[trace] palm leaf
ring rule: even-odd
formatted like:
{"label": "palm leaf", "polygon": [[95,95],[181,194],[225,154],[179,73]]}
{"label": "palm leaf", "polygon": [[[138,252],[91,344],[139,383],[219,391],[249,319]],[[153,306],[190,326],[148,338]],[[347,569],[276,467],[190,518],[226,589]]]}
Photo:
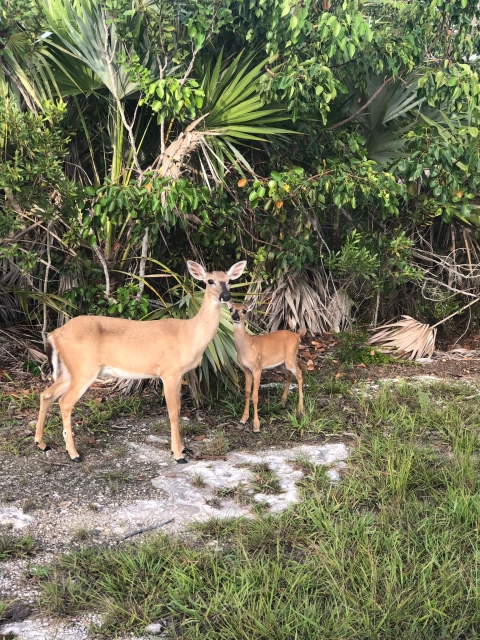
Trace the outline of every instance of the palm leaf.
{"label": "palm leaf", "polygon": [[383,325],[376,330],[373,336],[369,339],[369,344],[378,344],[393,349],[397,350],[399,354],[411,360],[428,357],[431,357],[435,349],[436,328],[419,322],[410,316],[404,315],[400,321]]}
{"label": "palm leaf", "polygon": [[175,179],[180,175],[184,158],[192,154],[197,155],[192,164],[193,170],[206,181],[212,178],[214,182],[222,181],[227,170],[226,161],[242,174],[244,170],[253,174],[251,166],[237,147],[241,145],[249,146],[250,141],[267,142],[271,136],[285,136],[296,132],[287,130],[275,125],[288,119],[281,106],[264,105],[258,90],[258,83],[263,73],[266,60],[253,65],[253,55],[245,56],[242,52],[229,62],[224,64],[221,53],[213,65],[210,59],[198,63],[195,69],[205,95],[204,110],[207,114],[187,127],[165,152],[168,161],[162,163],[162,173]]}

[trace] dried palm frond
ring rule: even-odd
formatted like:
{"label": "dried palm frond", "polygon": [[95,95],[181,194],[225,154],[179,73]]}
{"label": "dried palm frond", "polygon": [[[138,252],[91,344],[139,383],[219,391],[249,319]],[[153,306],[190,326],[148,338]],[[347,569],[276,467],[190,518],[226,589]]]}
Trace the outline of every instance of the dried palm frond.
{"label": "dried palm frond", "polygon": [[283,274],[275,284],[267,288],[262,296],[267,305],[264,313],[267,318],[266,327],[269,332],[277,331],[282,326],[294,331],[301,327],[305,327],[312,334],[319,334],[330,330],[331,324],[330,314],[327,308],[327,302],[329,297],[327,277],[318,270],[311,270],[312,280],[306,272],[288,273]]}
{"label": "dried palm frond", "polygon": [[399,322],[391,323],[382,326],[377,329],[375,335],[370,338],[369,344],[378,344],[398,350],[398,354],[408,356],[408,359],[413,360],[426,357],[431,357],[435,348],[436,328],[431,327],[427,324],[422,324],[410,316],[404,315]]}
{"label": "dried palm frond", "polygon": [[345,289],[338,289],[334,294],[328,303],[327,310],[330,319],[331,329],[333,332],[338,333],[343,330],[351,330],[352,324],[351,310],[355,303],[348,295]]}
{"label": "dried palm frond", "polygon": [[451,318],[460,313],[480,300],[479,296],[466,305],[435,324],[431,327],[427,324],[423,324],[411,317],[406,315],[402,316],[403,319],[395,323],[390,323],[377,328],[374,335],[369,339],[369,344],[379,344],[394,349],[398,350],[399,355],[409,356],[410,361],[421,358],[431,357],[435,349],[436,328]]}

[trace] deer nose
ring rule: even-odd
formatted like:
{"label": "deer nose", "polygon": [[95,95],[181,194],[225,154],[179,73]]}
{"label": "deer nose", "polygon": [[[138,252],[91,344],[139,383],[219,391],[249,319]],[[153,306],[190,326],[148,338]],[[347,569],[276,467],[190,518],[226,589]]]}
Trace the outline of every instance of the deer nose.
{"label": "deer nose", "polygon": [[232,299],[231,294],[227,291],[222,291],[222,292],[220,295],[220,301],[225,302],[227,302],[231,300]]}

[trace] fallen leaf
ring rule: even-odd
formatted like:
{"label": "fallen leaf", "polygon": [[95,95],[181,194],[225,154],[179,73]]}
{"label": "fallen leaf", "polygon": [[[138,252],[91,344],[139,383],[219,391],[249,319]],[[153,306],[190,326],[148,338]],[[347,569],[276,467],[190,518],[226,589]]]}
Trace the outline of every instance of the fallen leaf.
{"label": "fallen leaf", "polygon": [[357,365],[357,367],[361,367],[366,368],[366,365],[363,363],[361,363]]}
{"label": "fallen leaf", "polygon": [[375,350],[372,349],[370,353],[370,355],[374,356],[375,354]]}
{"label": "fallen leaf", "polygon": [[98,403],[100,403],[104,400],[103,399],[102,397],[98,397],[94,398],[94,401]]}
{"label": "fallen leaf", "polygon": [[314,370],[314,365],[312,360],[308,360],[307,365],[307,370],[312,371]]}
{"label": "fallen leaf", "polygon": [[92,437],[88,437],[87,439],[87,443],[92,445],[96,444],[96,439]]}
{"label": "fallen leaf", "polygon": [[338,379],[344,376],[346,374],[342,373],[340,373],[340,372],[336,374],[335,377],[337,379]]}
{"label": "fallen leaf", "polygon": [[192,439],[192,440],[197,441],[201,441],[205,439],[206,437],[207,436],[203,434],[203,435],[194,436]]}
{"label": "fallen leaf", "polygon": [[247,182],[248,181],[244,178],[240,179],[237,183],[239,187],[243,187],[246,186]]}
{"label": "fallen leaf", "polygon": [[22,393],[26,395],[29,395],[31,393],[30,390],[22,390]]}

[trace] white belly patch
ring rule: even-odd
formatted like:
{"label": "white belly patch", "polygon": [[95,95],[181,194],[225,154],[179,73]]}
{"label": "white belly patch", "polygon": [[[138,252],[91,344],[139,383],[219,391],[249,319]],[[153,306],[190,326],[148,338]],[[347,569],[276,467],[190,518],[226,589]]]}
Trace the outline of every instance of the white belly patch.
{"label": "white belly patch", "polygon": [[147,379],[155,376],[146,375],[138,372],[132,372],[127,370],[111,367],[103,367],[100,371],[98,375],[99,378],[107,378],[130,379]]}
{"label": "white belly patch", "polygon": [[269,369],[273,369],[280,366],[284,364],[284,362],[283,360],[278,363],[279,364],[270,365],[266,367],[264,367],[265,370]]}

